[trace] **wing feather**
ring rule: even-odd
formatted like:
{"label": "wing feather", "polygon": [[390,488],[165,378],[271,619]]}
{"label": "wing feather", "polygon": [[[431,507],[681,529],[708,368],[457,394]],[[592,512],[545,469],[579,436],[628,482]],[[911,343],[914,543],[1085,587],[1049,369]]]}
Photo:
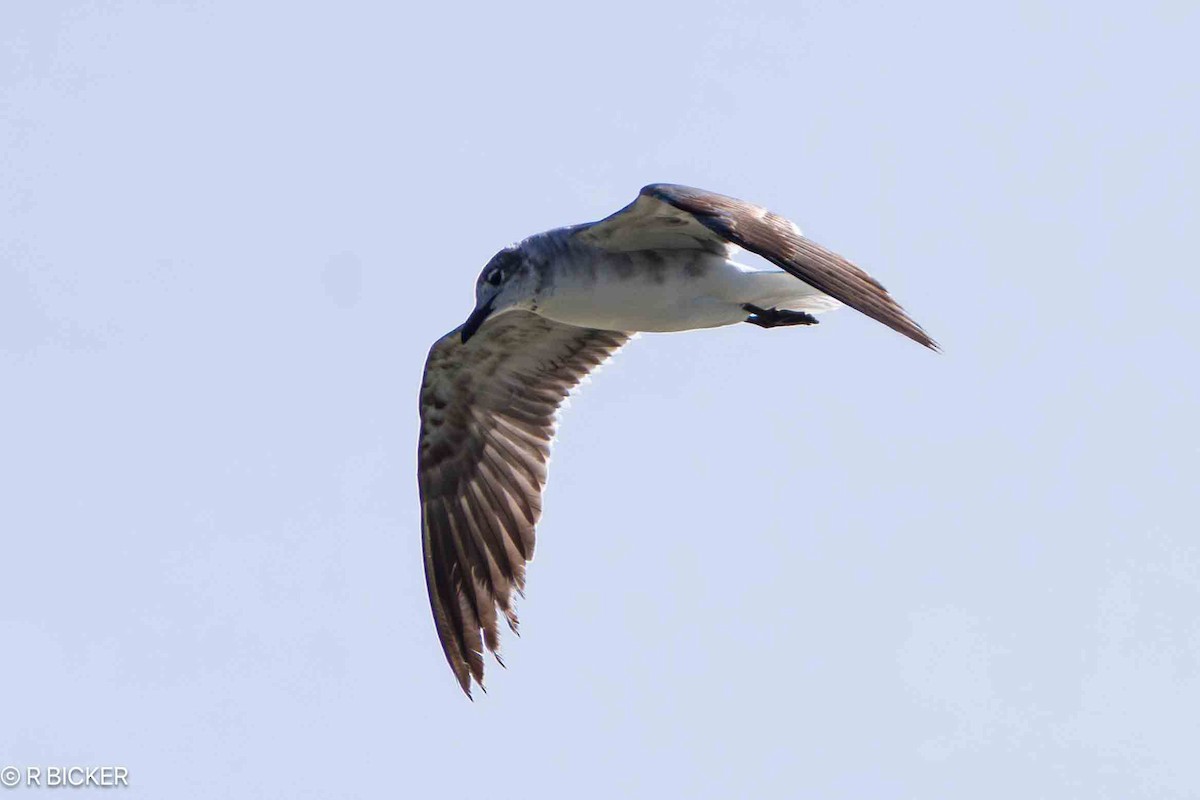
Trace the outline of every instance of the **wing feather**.
{"label": "wing feather", "polygon": [[879,282],[853,263],[804,236],[791,221],[762,207],[726,196],[689,187],[667,184],[652,184],[642,189],[642,196],[652,197],[688,213],[718,236],[768,260],[806,283],[925,346],[937,351],[938,345],[903,309]]}
{"label": "wing feather", "polygon": [[562,325],[526,312],[512,311],[488,320],[467,344],[462,343],[457,329],[439,340],[430,351],[420,396],[421,434],[418,455],[424,560],[435,626],[447,660],[461,687],[469,696],[472,682],[483,685],[485,649],[499,657],[498,608],[515,632],[518,624],[512,594],[523,591],[526,562],[532,557],[557,409],[574,385],[627,341],[629,334]]}
{"label": "wing feather", "polygon": [[843,257],[804,236],[792,222],[760,206],[720,194],[675,184],[652,184],[644,187],[634,202],[604,220],[579,227],[576,235],[596,246],[611,250],[702,249],[715,252],[735,245],[760,256],[809,285],[931,349],[938,350],[938,345],[904,310],[878,281]]}

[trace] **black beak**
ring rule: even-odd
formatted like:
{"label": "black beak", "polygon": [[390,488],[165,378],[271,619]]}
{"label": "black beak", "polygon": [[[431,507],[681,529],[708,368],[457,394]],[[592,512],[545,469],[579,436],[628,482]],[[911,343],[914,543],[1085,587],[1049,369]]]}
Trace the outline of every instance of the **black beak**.
{"label": "black beak", "polygon": [[476,308],[470,315],[462,327],[461,332],[461,339],[464,344],[475,334],[483,323],[492,312],[495,298],[491,298],[484,306]]}

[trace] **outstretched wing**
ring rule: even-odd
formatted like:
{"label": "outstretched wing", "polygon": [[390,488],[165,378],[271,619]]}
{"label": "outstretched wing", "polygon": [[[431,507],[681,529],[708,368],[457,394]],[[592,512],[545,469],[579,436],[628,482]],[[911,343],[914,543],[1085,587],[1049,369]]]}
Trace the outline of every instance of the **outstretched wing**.
{"label": "outstretched wing", "polygon": [[512,594],[523,590],[526,562],[532,557],[557,407],[579,381],[629,340],[629,334],[563,325],[524,311],[512,311],[490,318],[465,345],[458,328],[436,342],[428,355],[420,395],[420,437],[418,467],[425,572],[436,628],[447,659],[462,689],[470,696],[471,678],[483,686],[483,650],[497,653],[499,646],[498,609],[515,632],[517,623]]}
{"label": "outstretched wing", "polygon": [[811,286],[931,349],[939,349],[933,339],[911,318],[878,281],[847,260],[804,236],[792,222],[759,206],[719,194],[680,185],[654,184],[644,187],[633,203],[602,221],[580,228],[577,235],[597,246],[615,250],[674,249],[714,249],[735,245],[761,256]]}

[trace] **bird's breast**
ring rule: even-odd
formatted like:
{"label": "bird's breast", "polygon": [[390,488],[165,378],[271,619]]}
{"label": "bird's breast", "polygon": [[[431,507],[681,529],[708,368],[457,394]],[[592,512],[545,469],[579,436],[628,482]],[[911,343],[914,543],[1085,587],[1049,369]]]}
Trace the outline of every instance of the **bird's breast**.
{"label": "bird's breast", "polygon": [[584,327],[629,331],[677,331],[731,324],[745,319],[745,312],[731,299],[737,296],[736,286],[744,275],[744,269],[720,255],[696,250],[603,253],[566,260],[556,265],[553,278],[537,301],[537,313],[560,322]]}

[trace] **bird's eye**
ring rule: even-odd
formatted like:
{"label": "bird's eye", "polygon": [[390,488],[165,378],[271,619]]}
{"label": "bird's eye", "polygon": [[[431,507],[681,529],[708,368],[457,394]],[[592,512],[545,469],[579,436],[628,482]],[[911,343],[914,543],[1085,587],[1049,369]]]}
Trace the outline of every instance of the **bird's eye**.
{"label": "bird's eye", "polygon": [[492,271],[487,277],[486,279],[488,283],[494,286],[498,286],[503,280],[503,271],[499,269]]}

